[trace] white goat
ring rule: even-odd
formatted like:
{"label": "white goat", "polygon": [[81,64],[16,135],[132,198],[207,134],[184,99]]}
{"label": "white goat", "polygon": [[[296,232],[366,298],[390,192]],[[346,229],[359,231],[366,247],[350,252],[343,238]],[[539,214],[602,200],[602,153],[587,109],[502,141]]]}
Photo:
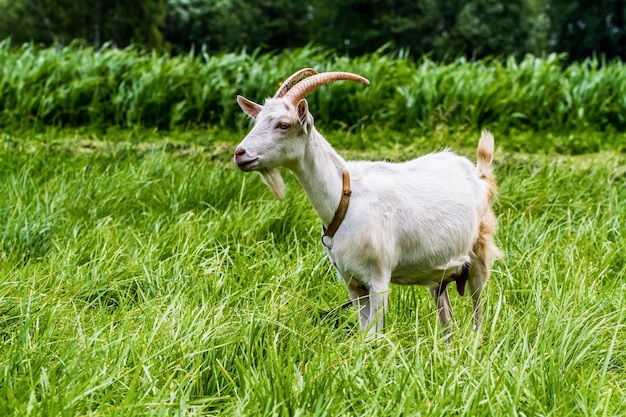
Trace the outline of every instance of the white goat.
{"label": "white goat", "polygon": [[497,221],[490,206],[497,191],[491,164],[494,147],[493,136],[484,130],[478,143],[476,167],[466,158],[447,151],[430,154],[402,163],[359,161],[346,162],[315,129],[305,96],[319,86],[338,80],[354,80],[369,86],[369,81],[359,75],[341,72],[318,73],[312,69],[304,69],[295,73],[284,83],[273,98],[268,98],[262,106],[238,95],[237,100],[243,111],[254,119],[254,127],[235,150],[235,162],[242,171],[259,171],[274,195],[281,200],[284,196],[284,185],[278,167],[285,167],[295,175],[305,191],[324,227],[323,242],[330,260],[347,287],[352,303],[360,312],[360,328],[371,335],[382,330],[390,283],[426,285],[435,301],[438,317],[446,334],[451,316],[451,308],[446,286],[455,280],[459,294],[464,295],[466,281],[473,301],[473,318],[475,329],[479,329],[482,318],[481,291],[490,274],[490,261],[501,254],[492,240]]}

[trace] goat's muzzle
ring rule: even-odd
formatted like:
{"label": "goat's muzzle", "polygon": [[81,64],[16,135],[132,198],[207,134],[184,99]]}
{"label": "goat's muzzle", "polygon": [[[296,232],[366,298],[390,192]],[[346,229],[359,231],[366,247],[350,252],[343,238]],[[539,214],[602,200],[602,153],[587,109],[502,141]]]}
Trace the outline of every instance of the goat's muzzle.
{"label": "goat's muzzle", "polygon": [[254,170],[255,166],[258,164],[259,158],[257,157],[250,157],[247,153],[245,149],[241,147],[237,147],[235,151],[234,161],[237,165],[239,169],[246,172]]}

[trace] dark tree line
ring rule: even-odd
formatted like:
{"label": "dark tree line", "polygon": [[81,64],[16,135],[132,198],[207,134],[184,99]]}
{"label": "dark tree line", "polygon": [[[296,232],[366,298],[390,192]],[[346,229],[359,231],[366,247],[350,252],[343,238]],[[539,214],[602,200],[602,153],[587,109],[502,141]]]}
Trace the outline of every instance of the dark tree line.
{"label": "dark tree line", "polygon": [[142,0],[138,1],[110,0],[0,0],[0,38],[11,37],[14,43],[34,42],[46,45],[57,44],[66,44],[77,38],[88,44],[99,48],[105,41],[121,46],[126,46],[134,42],[159,50],[163,49],[165,42],[162,31],[168,9],[166,0]]}
{"label": "dark tree line", "polygon": [[0,39],[10,37],[13,43],[34,42],[46,45],[68,43],[75,39],[96,47],[108,42],[119,47],[136,44],[161,52],[182,53],[205,50],[211,53],[242,50],[279,51],[311,44],[337,51],[342,54],[359,55],[376,50],[385,45],[395,49],[403,49],[415,56],[426,54],[437,60],[464,56],[469,59],[507,55],[522,56],[527,53],[566,52],[573,61],[594,55],[626,59],[626,0],[344,0],[195,0],[0,0]]}

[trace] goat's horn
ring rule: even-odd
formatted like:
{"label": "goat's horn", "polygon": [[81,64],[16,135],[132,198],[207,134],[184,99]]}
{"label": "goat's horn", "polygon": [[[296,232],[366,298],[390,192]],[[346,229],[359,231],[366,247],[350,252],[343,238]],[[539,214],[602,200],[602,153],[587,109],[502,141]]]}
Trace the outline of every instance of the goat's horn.
{"label": "goat's horn", "polygon": [[283,82],[278,90],[274,96],[274,98],[278,98],[282,97],[304,77],[313,75],[317,74],[317,71],[311,68],[305,68],[298,71],[291,75],[288,79]]}
{"label": "goat's horn", "polygon": [[327,72],[314,75],[298,83],[285,94],[284,98],[288,100],[295,105],[309,93],[319,87],[337,80],[347,80],[356,81],[369,86],[370,84],[369,80],[359,75],[347,72]]}

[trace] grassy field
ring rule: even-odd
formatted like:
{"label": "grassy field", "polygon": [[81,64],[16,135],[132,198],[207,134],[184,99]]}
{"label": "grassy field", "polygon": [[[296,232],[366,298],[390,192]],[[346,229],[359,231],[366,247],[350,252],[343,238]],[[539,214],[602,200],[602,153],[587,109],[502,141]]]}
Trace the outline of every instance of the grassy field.
{"label": "grassy field", "polygon": [[[471,330],[469,299],[451,295],[455,316],[454,340],[448,347],[440,340],[432,303],[425,288],[392,287],[386,335],[372,342],[359,335],[356,312],[339,308],[348,298],[342,284],[336,281],[319,242],[319,223],[294,178],[287,175],[287,201],[276,202],[257,176],[238,172],[229,159],[242,134],[205,131],[165,133],[140,130],[98,131],[86,129],[0,133],[0,333],[0,415],[28,416],[83,415],[308,415],[611,416],[626,415],[626,154],[617,149],[577,156],[511,152],[506,144],[521,138],[497,136],[496,169],[502,191],[496,205],[500,226],[496,240],[508,258],[495,263],[491,282],[487,285],[484,335],[480,339]],[[389,132],[328,133],[334,145],[348,157],[400,160],[451,145],[473,159],[476,131],[452,137],[418,138],[409,146],[394,145]],[[535,133],[537,143],[560,140]]]}
{"label": "grassy field", "polygon": [[[405,53],[383,50],[361,57],[349,58],[312,47],[270,54],[243,52],[217,55],[177,56],[158,55],[133,48],[121,49],[107,46],[97,51],[77,43],[61,48],[39,48],[33,45],[16,46],[4,40],[0,45],[0,125],[85,126],[157,127],[161,129],[202,128],[207,125],[219,125],[230,128],[247,124],[234,99],[237,93],[258,101],[273,94],[286,76],[303,67],[313,67],[319,71],[351,71],[367,77],[372,83],[368,88],[356,83],[334,83],[308,96],[317,121],[334,128],[372,126],[402,130],[416,129],[423,132],[491,129],[496,130],[585,131],[626,132],[626,71],[623,63],[592,59],[566,65],[564,57],[554,54],[543,57],[527,56],[523,59],[484,60],[471,62],[461,59],[448,63],[437,63],[426,58],[411,61]],[[615,138],[607,134],[602,144],[580,140],[571,144],[566,135],[562,147],[572,152],[602,151]]]}

